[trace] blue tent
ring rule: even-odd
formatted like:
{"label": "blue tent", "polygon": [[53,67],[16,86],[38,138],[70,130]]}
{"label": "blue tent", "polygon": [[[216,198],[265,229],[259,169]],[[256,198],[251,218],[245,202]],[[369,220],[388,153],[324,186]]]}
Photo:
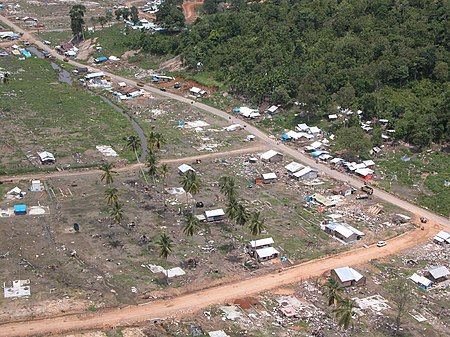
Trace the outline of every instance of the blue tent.
{"label": "blue tent", "polygon": [[27,213],[27,206],[25,205],[16,205],[12,206],[14,207],[14,214],[17,215],[26,215]]}
{"label": "blue tent", "polygon": [[280,136],[282,140],[289,140],[292,138],[286,134],[281,134]]}
{"label": "blue tent", "polygon": [[99,57],[95,59],[95,62],[98,63],[103,62],[108,60],[108,58],[104,56],[100,57]]}

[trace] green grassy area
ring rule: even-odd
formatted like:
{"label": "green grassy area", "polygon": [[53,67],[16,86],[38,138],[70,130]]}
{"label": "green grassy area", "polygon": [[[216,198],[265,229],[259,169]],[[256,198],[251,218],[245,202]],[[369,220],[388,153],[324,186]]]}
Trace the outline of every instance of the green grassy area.
{"label": "green grassy area", "polygon": [[127,44],[138,38],[141,32],[135,30],[123,28],[125,27],[121,24],[115,24],[110,27],[106,27],[102,29],[92,32],[86,34],[86,39],[96,39],[96,45],[102,47],[102,51],[98,53],[98,56],[106,56],[108,57],[112,55],[118,57],[122,56],[124,53],[130,49]]}
{"label": "green grassy area", "polygon": [[26,159],[27,152],[33,154],[44,149],[54,153],[58,159],[67,158],[71,166],[83,163],[72,162],[70,157],[75,153],[84,153],[87,149],[95,150],[95,145],[104,144],[111,145],[119,152],[120,156],[130,160],[134,157],[132,151],[125,148],[123,137],[133,134],[133,130],[126,119],[99,98],[87,92],[83,89],[57,82],[57,74],[51,67],[49,61],[32,58],[21,61],[15,58],[6,58],[1,65],[11,73],[9,84],[0,86],[0,110],[3,114],[1,139],[8,147],[3,154],[0,164],[0,171],[11,173],[18,173],[33,170],[37,170]]}
{"label": "green grassy area", "polygon": [[[379,181],[379,185],[385,189],[398,194],[403,191],[403,197],[416,197],[416,203],[442,215],[448,216],[450,212],[450,186],[444,186],[445,181],[450,181],[450,155],[444,152],[438,151],[418,153],[414,153],[405,149],[391,156],[376,160],[377,165],[385,178]],[[410,161],[404,161],[400,158],[404,156],[410,157]],[[406,195],[403,189],[409,189],[411,193]]]}
{"label": "green grassy area", "polygon": [[71,31],[49,31],[47,32],[42,32],[38,34],[38,37],[42,40],[46,40],[50,42],[51,42],[52,46],[54,46],[64,42],[68,42],[72,37],[72,35]]}
{"label": "green grassy area", "polygon": [[179,71],[177,72],[173,72],[172,75],[177,76],[183,77],[187,80],[193,80],[197,82],[201,85],[207,86],[210,87],[215,87],[221,90],[226,90],[226,87],[224,82],[220,82],[214,79],[214,74],[204,71],[198,73],[194,73],[185,71]]}

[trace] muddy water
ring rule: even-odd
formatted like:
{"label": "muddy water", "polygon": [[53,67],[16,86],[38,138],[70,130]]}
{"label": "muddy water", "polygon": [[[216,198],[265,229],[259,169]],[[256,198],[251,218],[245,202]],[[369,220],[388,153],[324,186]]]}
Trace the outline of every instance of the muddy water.
{"label": "muddy water", "polygon": [[[72,85],[72,82],[70,74],[68,71],[60,67],[60,66],[53,62],[51,62],[51,66],[54,70],[58,71],[58,80],[63,83],[68,83],[66,84]],[[28,47],[29,51],[41,59],[44,59],[44,54],[34,47]]]}

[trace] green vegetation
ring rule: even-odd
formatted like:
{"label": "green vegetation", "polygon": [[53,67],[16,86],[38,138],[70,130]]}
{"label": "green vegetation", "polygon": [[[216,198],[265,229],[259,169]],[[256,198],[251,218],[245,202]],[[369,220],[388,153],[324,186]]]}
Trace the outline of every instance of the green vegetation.
{"label": "green vegetation", "polygon": [[246,96],[258,104],[264,101],[286,105],[298,100],[305,103],[305,111],[312,116],[322,116],[330,112],[336,112],[337,105],[347,108],[364,110],[364,118],[389,118],[396,131],[396,136],[420,147],[427,146],[432,142],[450,141],[449,119],[450,89],[448,78],[448,61],[450,55],[446,45],[446,28],[449,3],[441,0],[412,1],[405,3],[392,0],[374,1],[318,1],[294,0],[289,2],[269,1],[262,4],[233,1],[231,10],[215,13],[218,6],[207,2],[204,6],[206,12],[215,14],[203,16],[185,31],[177,35],[142,33],[141,39],[128,42],[131,47],[159,55],[182,55],[185,63],[190,69],[212,75],[215,80],[226,83],[235,94]]}
{"label": "green vegetation", "polygon": [[[402,193],[402,196],[406,196],[410,197],[417,196],[417,203],[445,216],[450,215],[450,186],[445,187],[445,181],[450,181],[450,174],[449,157],[447,153],[443,152],[434,152],[414,153],[404,150],[391,157],[380,159],[376,161],[380,171],[385,176],[384,180],[379,182],[382,187],[395,193],[399,190],[399,186],[406,188],[411,189],[411,193]],[[406,157],[411,159],[403,162],[402,158],[406,159]]]}
{"label": "green vegetation", "polygon": [[102,51],[97,55],[100,56],[106,55],[109,56],[113,55],[117,57],[122,56],[125,52],[129,50],[126,44],[128,43],[137,41],[141,32],[133,30],[120,24],[115,24],[110,27],[106,27],[100,30],[93,32],[86,32],[86,39],[98,39],[98,45],[102,47]]}
{"label": "green vegetation", "polygon": [[25,154],[28,150],[33,154],[44,149],[55,154],[58,160],[69,157],[76,153],[83,153],[88,150],[95,150],[95,146],[101,144],[112,145],[125,159],[133,159],[133,154],[131,150],[120,151],[125,145],[123,141],[124,136],[134,133],[127,120],[99,98],[75,87],[57,81],[57,74],[51,67],[48,61],[34,58],[30,58],[25,61],[19,61],[15,58],[6,58],[1,65],[11,72],[8,84],[0,85],[0,111],[2,115],[2,130],[1,141],[8,145],[8,149],[3,148],[3,156],[0,162],[0,170],[10,172],[10,168],[14,167],[14,172],[29,171],[31,165],[25,158]]}
{"label": "green vegetation", "polygon": [[72,36],[71,32],[67,31],[50,31],[46,32],[41,32],[38,36],[43,40],[50,41],[53,46],[70,40]]}

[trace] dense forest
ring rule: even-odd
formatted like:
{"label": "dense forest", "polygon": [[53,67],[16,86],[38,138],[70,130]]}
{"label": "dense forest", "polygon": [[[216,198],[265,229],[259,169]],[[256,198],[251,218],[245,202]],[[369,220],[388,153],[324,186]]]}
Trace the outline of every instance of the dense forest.
{"label": "dense forest", "polygon": [[314,0],[266,1],[262,4],[233,0],[229,7],[217,0],[206,0],[204,7],[206,14],[200,17],[194,24],[175,34],[143,34],[133,47],[142,49],[147,52],[163,55],[182,55],[185,63],[193,71],[206,71],[214,76],[216,80],[226,83],[231,91],[256,103],[268,102],[287,106],[295,101],[302,102],[310,114],[323,115],[336,112],[336,106],[353,109],[362,109],[365,119],[378,118],[389,118],[394,124],[398,137],[418,146],[426,146],[433,142],[446,142],[450,140],[450,121],[449,48],[450,2],[445,0]]}

